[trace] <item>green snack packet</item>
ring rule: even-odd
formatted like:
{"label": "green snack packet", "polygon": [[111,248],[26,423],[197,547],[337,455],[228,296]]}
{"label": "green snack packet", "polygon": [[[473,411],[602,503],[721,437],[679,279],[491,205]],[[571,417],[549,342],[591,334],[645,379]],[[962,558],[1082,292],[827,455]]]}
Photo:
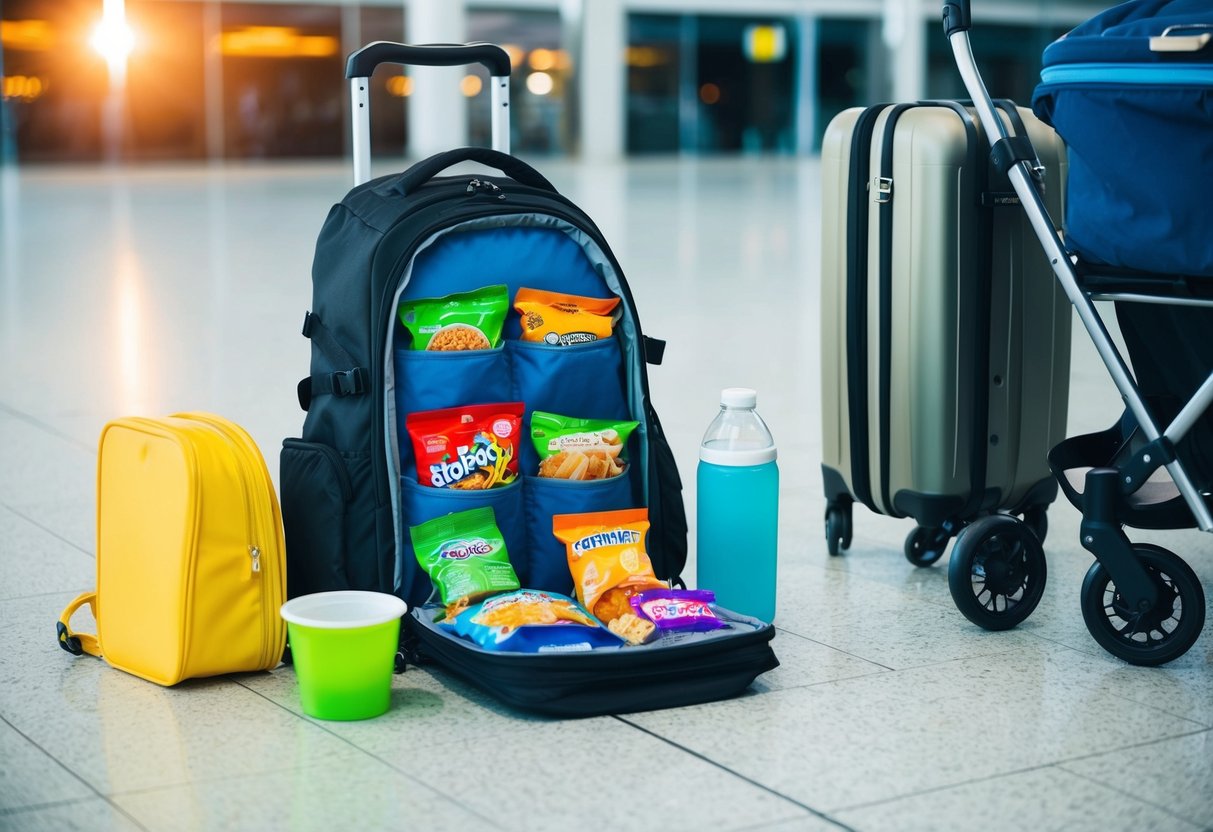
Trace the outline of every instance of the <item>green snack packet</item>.
{"label": "green snack packet", "polygon": [[446,351],[492,349],[500,344],[503,325],[509,309],[509,289],[503,284],[484,287],[470,292],[456,293],[437,298],[407,299],[400,302],[398,312],[401,323],[412,335],[412,350]]}
{"label": "green snack packet", "polygon": [[531,418],[531,438],[540,460],[538,476],[574,480],[593,480],[610,478],[623,473],[626,455],[624,451],[629,437],[639,423],[634,421],[618,421],[574,418],[535,410]]}
{"label": "green snack packet", "polygon": [[505,541],[496,524],[492,507],[486,506],[436,518],[409,529],[417,560],[439,590],[442,602],[447,605],[474,600],[495,593],[520,589],[519,580],[509,560]]}

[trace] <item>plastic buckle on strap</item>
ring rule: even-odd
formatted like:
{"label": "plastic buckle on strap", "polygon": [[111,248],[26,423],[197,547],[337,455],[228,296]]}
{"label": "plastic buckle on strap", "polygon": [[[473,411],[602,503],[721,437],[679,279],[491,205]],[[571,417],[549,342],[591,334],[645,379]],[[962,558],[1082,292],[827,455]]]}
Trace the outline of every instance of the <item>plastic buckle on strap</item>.
{"label": "plastic buckle on strap", "polygon": [[872,182],[873,201],[881,204],[890,202],[892,198],[893,186],[893,180],[889,177],[875,177]]}
{"label": "plastic buckle on strap", "polygon": [[61,621],[57,623],[57,630],[59,646],[64,650],[76,656],[83,655],[84,652],[79,639],[71,635],[64,623]]}
{"label": "plastic buckle on strap", "polygon": [[334,372],[331,376],[334,394],[340,396],[356,395],[365,392],[362,368],[354,368],[350,370]]}
{"label": "plastic buckle on strap", "polygon": [[305,318],[301,329],[301,333],[304,337],[311,338],[312,323],[314,316],[309,310],[305,314]]}

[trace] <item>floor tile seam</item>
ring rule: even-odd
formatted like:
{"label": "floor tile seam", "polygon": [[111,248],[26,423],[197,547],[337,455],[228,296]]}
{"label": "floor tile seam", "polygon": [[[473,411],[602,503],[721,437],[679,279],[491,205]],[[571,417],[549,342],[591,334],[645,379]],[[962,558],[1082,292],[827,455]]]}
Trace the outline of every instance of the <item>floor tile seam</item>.
{"label": "floor tile seam", "polygon": [[[709,757],[656,732],[634,722],[624,716],[614,715],[614,719],[671,747],[700,760],[730,775],[735,778],[808,812],[814,816],[848,832],[857,832],[853,828],[841,822],[824,812],[736,771]],[[762,828],[757,826],[744,828]]]}
{"label": "floor tile seam", "polygon": [[[1213,729],[1213,723],[1205,722],[1177,712],[1166,707],[1132,698],[1107,687],[1092,683],[1077,681],[1077,684],[1087,689],[1106,692],[1120,699],[1164,713],[1175,718],[1190,722],[1207,730]],[[1037,634],[1030,634],[1040,639],[1083,655],[1098,658],[1104,658],[1106,654],[1099,652],[1089,652]]]}
{"label": "floor tile seam", "polygon": [[[776,626],[776,631],[781,632],[789,636],[812,643],[874,666],[882,670],[872,672],[894,671],[894,668],[866,658],[813,638],[782,627]],[[869,674],[857,674],[860,675],[871,675]]]}
{"label": "floor tile seam", "polygon": [[95,445],[85,443],[57,429],[34,416],[4,402],[0,400],[0,413],[4,413],[24,422],[53,437],[64,441],[78,449],[85,450],[96,457],[97,449]]}
{"label": "floor tile seam", "polygon": [[[1203,732],[1192,732],[1188,734],[1157,738],[1146,742],[1111,748],[1072,758],[1066,758],[1010,770],[975,778],[946,783],[911,792],[877,800],[830,808],[829,811],[841,814],[863,810],[922,796],[1052,768],[1062,769],[1068,774],[1079,775],[1065,768],[1065,764],[1085,759],[1117,753],[1147,745],[1194,735]],[[1137,796],[1125,795],[1149,806],[1154,804]],[[1102,783],[1098,783],[1101,787],[1114,791],[1120,791]]]}
{"label": "floor tile seam", "polygon": [[128,820],[137,828],[146,832],[150,832],[150,830],[124,809],[104,795],[100,795],[96,797],[80,798],[53,802],[31,806],[8,809],[0,808],[0,818],[14,818],[24,814],[29,814],[87,803],[100,799]]}
{"label": "floor tile seam", "polygon": [[1192,817],[1181,814],[1166,806],[1153,800],[1135,793],[1131,793],[1097,778],[1070,769],[1060,763],[1057,767],[1070,774],[1107,790],[1127,796],[1137,801],[1153,807],[1175,818],[1198,828],[1202,828],[1202,822]]}
{"label": "floor tile seam", "polygon": [[73,541],[63,536],[53,529],[46,526],[26,514],[20,509],[5,501],[0,501],[0,506],[44,532],[91,558],[95,558],[95,552],[80,546]]}
{"label": "floor tile seam", "polygon": [[[51,806],[81,802],[92,799],[101,799],[133,823],[140,829],[146,830],[146,827],[113,801],[110,795],[104,793],[97,788],[83,776],[68,766],[57,757],[39,744],[6,718],[0,715],[0,720],[32,746],[52,761],[71,777],[93,793],[94,798],[79,798],[53,803]],[[13,814],[20,811],[28,811],[27,807],[7,814]],[[7,813],[0,811],[0,816]]]}
{"label": "floor tile seam", "polygon": [[[349,738],[333,730],[328,726],[317,721],[308,719],[303,715],[292,710],[281,703],[250,687],[239,680],[232,679],[235,683],[265,700],[304,723],[313,725],[366,757],[383,765],[433,794],[446,800],[477,817],[491,824],[493,820],[482,815],[475,809],[453,796],[436,788],[381,756],[359,745]],[[296,766],[287,770],[294,770],[311,766]]]}

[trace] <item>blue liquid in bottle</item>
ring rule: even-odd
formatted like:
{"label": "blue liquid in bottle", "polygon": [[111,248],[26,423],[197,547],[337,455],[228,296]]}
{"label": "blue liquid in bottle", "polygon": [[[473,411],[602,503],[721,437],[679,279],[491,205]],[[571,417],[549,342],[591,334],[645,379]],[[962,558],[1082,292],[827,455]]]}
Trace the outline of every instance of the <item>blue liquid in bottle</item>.
{"label": "blue liquid in bottle", "polygon": [[756,394],[747,388],[730,388],[722,392],[721,411],[708,430],[701,447],[697,476],[697,586],[715,591],[718,605],[769,622],[774,620],[776,601],[778,505],[779,479],[774,441],[755,409]]}

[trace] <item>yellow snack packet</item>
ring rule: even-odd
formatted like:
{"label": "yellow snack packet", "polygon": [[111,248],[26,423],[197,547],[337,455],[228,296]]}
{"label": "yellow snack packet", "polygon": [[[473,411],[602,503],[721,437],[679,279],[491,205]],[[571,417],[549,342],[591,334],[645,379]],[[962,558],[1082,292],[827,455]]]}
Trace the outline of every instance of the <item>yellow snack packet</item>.
{"label": "yellow snack packet", "polygon": [[614,320],[612,313],[620,302],[620,298],[601,299],[534,289],[524,288],[517,291],[514,306],[521,316],[521,340],[563,346],[590,342],[611,336]]}
{"label": "yellow snack packet", "polygon": [[557,538],[566,543],[569,568],[573,578],[578,601],[601,621],[608,623],[633,610],[629,600],[631,596],[647,589],[664,588],[665,584],[657,578],[646,550],[644,539],[649,526],[647,508],[562,515],[553,516],[553,532]]}

